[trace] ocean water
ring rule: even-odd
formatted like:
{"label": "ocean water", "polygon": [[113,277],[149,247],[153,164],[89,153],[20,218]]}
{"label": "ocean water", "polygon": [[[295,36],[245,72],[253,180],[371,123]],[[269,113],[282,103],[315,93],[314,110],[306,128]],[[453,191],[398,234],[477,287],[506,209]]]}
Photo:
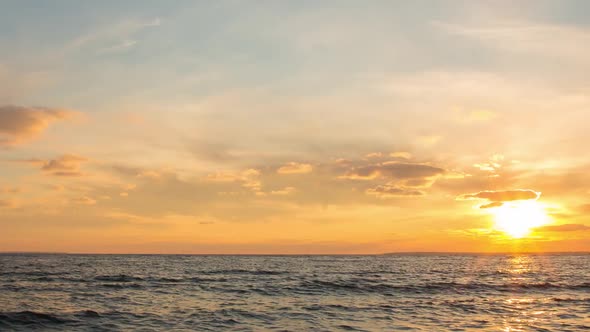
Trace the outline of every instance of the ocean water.
{"label": "ocean water", "polygon": [[166,255],[6,255],[0,255],[0,331],[344,331],[472,331],[577,331],[590,329],[590,255],[388,255],[366,256],[200,256]]}

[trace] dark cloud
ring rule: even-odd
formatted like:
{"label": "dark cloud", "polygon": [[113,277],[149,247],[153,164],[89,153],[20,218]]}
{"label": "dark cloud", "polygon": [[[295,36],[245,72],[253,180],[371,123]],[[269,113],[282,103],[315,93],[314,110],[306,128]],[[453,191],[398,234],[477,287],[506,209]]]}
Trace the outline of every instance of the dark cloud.
{"label": "dark cloud", "polygon": [[0,146],[7,146],[19,144],[32,139],[40,135],[51,123],[69,118],[75,113],[70,111],[41,107],[26,107],[6,105],[7,106],[0,106]]}
{"label": "dark cloud", "polygon": [[491,202],[504,202],[522,200],[537,200],[542,193],[527,189],[519,189],[517,190],[495,191],[483,191],[476,193],[460,195],[457,199],[465,200],[478,199],[487,200]]}
{"label": "dark cloud", "polygon": [[590,230],[590,227],[582,224],[564,224],[560,225],[552,225],[535,228],[536,231],[541,232],[564,232],[581,231]]}
{"label": "dark cloud", "polygon": [[412,179],[427,178],[445,174],[445,169],[425,164],[411,163],[393,162],[387,162],[383,163],[364,166],[354,168],[341,177],[351,179],[366,179],[364,180],[373,179],[381,176],[399,179]]}

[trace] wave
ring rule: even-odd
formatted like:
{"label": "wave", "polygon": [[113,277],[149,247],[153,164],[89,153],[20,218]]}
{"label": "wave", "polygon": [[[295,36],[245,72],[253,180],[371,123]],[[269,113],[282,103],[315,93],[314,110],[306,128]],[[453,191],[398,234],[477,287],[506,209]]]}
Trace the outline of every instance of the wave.
{"label": "wave", "polygon": [[121,282],[143,281],[144,279],[140,277],[131,276],[122,274],[118,275],[103,275],[94,277],[94,280],[100,281]]}
{"label": "wave", "polygon": [[66,271],[62,272],[37,271],[10,271],[8,272],[0,272],[0,276],[11,277],[39,277],[60,276],[69,275],[70,273]]}
{"label": "wave", "polygon": [[590,283],[570,284],[540,283],[511,283],[495,284],[473,283],[442,282],[429,284],[407,285],[396,285],[383,283],[363,282],[326,281],[322,280],[313,280],[311,281],[304,281],[292,290],[296,292],[300,291],[323,292],[327,291],[381,293],[385,294],[402,293],[419,293],[442,292],[483,291],[510,292],[544,290],[581,290],[590,289]]}
{"label": "wave", "polygon": [[[207,289],[225,292],[270,294],[287,293],[318,295],[327,292],[352,293],[379,293],[387,295],[392,295],[396,293],[416,293],[457,292],[480,291],[509,292],[543,291],[560,290],[590,290],[590,282],[576,283],[576,284],[544,282],[532,283],[492,283],[474,282],[470,283],[450,282],[419,283],[415,284],[389,282],[385,279],[371,279],[359,278],[344,280],[304,279],[297,277],[290,277],[282,279],[285,283],[268,284],[261,288],[249,287],[245,284],[246,280],[238,278],[215,277],[204,275],[188,277],[144,277],[122,274],[118,275],[102,275],[89,279],[72,278],[40,277],[27,280],[42,283],[62,282],[67,283],[93,283],[100,287],[123,289],[128,288],[145,288],[169,286],[175,284],[196,284]],[[24,286],[16,284],[6,284],[1,286],[2,289],[17,291]],[[237,287],[229,287],[225,285],[234,280]]]}
{"label": "wave", "polygon": [[97,312],[92,310],[85,310],[78,313],[78,316],[80,316],[88,318],[98,318],[102,316]]}
{"label": "wave", "polygon": [[[94,277],[93,280],[97,281],[125,283],[132,282],[145,282],[168,283],[197,282],[227,282],[228,278],[218,277],[219,278],[205,276],[175,277],[143,277],[127,275],[121,274],[123,275],[103,275]],[[241,273],[247,273],[245,272],[235,272],[238,270],[233,270],[233,272],[210,272],[198,273],[205,275],[229,274],[232,273],[236,274]],[[269,271],[264,271],[262,272],[256,272],[252,274],[265,275],[273,275],[276,273]],[[67,281],[85,281],[80,279],[61,279]]]}
{"label": "wave", "polygon": [[553,301],[558,302],[563,302],[580,303],[590,303],[590,298],[552,298]]}
{"label": "wave", "polygon": [[66,329],[65,326],[77,326],[81,323],[94,319],[102,318],[104,316],[93,310],[84,310],[73,312],[63,312],[59,314],[47,313],[26,310],[28,311],[8,312],[0,312],[0,331],[9,330],[19,330],[23,329],[27,331],[35,329],[44,329],[48,328],[61,330]]}
{"label": "wave", "polygon": [[58,324],[62,324],[67,322],[67,320],[58,317],[50,314],[43,313],[31,311],[21,311],[19,312],[0,312],[0,322],[9,325],[39,325]]}
{"label": "wave", "polygon": [[198,273],[205,274],[240,274],[261,275],[282,275],[288,273],[288,272],[279,271],[267,270],[256,270],[236,269],[229,269],[225,270],[222,270],[204,271]]}
{"label": "wave", "polygon": [[99,285],[102,286],[100,287],[119,289],[125,289],[129,288],[136,289],[144,288],[144,286],[140,284],[136,283],[104,283]]}

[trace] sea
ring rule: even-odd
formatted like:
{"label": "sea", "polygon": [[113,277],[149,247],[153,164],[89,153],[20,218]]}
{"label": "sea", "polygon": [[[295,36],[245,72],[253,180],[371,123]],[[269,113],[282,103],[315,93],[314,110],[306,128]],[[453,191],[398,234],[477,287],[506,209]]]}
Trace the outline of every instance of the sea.
{"label": "sea", "polygon": [[522,254],[490,255],[468,254],[403,254],[360,256],[224,256],[176,255],[89,255],[67,254],[1,254],[0,259],[0,331],[475,331],[590,331],[590,254],[562,254],[532,255]]}

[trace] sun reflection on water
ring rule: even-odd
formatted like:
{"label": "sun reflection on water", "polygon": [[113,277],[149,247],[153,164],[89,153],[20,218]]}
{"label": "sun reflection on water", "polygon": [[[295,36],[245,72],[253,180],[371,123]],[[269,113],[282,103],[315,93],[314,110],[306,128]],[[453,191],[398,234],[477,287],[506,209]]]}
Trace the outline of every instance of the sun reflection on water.
{"label": "sun reflection on water", "polygon": [[[548,314],[545,310],[534,310],[538,300],[532,297],[520,297],[514,296],[505,300],[504,303],[513,310],[514,314],[504,319],[501,330],[509,332],[526,331],[533,325],[546,318]],[[533,272],[534,259],[530,256],[526,255],[511,256],[506,261],[507,266],[502,270],[509,275],[508,279],[512,285],[524,285],[530,283],[534,283],[538,281],[534,277],[526,274]]]}

